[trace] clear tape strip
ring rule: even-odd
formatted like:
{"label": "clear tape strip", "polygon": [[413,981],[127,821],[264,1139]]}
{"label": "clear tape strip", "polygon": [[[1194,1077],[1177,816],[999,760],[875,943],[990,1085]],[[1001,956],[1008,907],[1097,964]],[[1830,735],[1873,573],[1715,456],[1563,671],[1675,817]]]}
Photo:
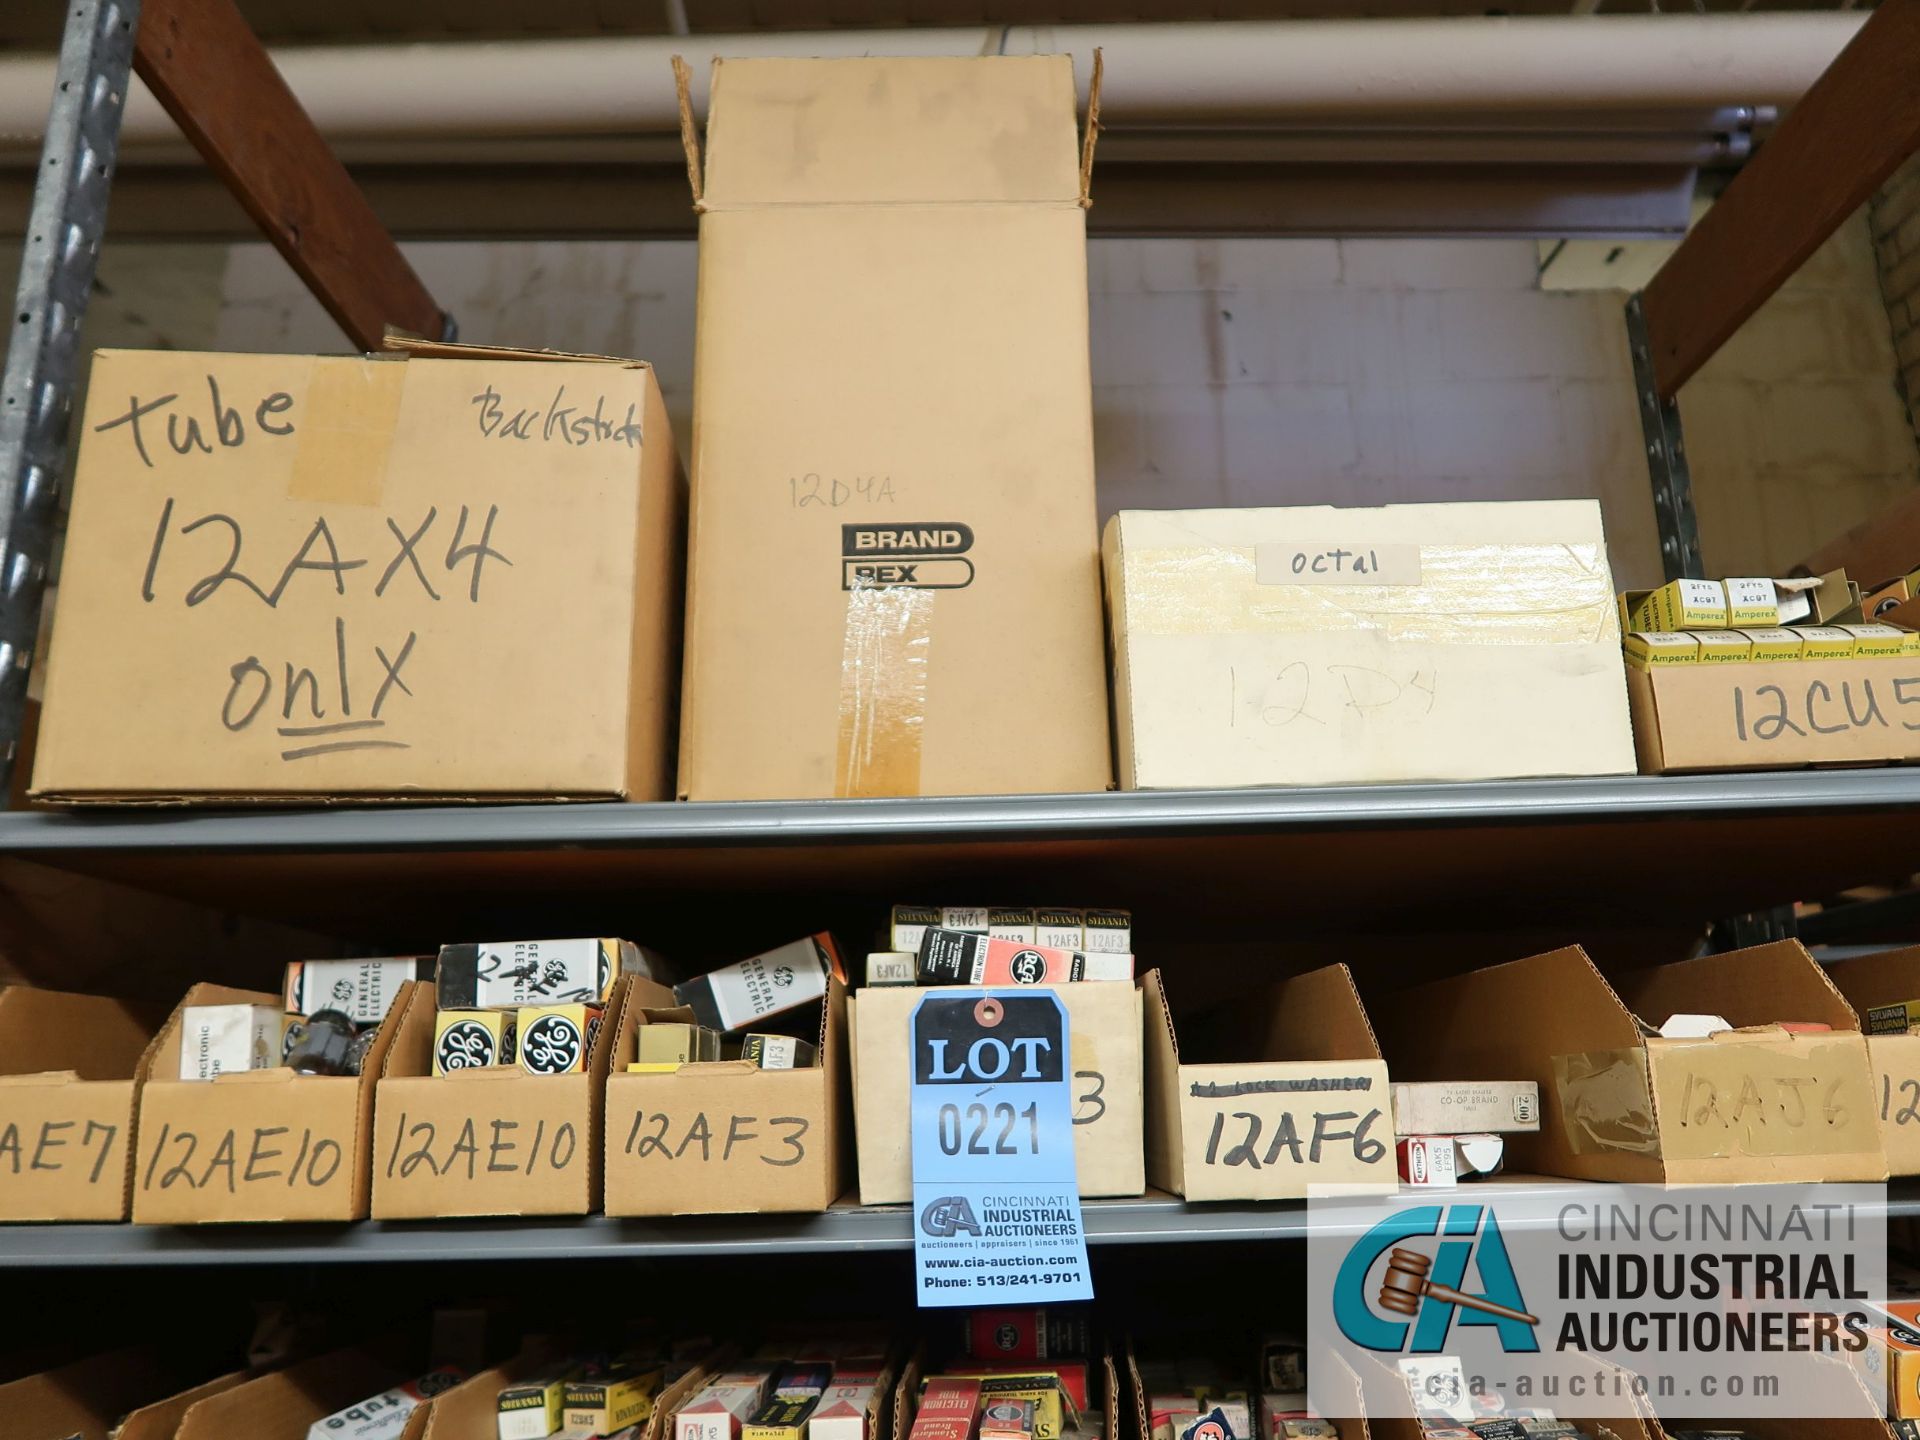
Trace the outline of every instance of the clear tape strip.
{"label": "clear tape strip", "polygon": [[840,684],[836,794],[843,798],[919,795],[932,617],[936,591],[906,587],[879,587],[857,584],[848,592]]}
{"label": "clear tape strip", "polygon": [[1636,1048],[1556,1055],[1552,1061],[1565,1138],[1574,1155],[1585,1155],[1624,1151],[1646,1155],[1658,1155],[1660,1145],[1648,1083],[1644,1051]]}
{"label": "clear tape strip", "polygon": [[1131,551],[1124,555],[1127,629],[1134,635],[1285,634],[1373,631],[1392,641],[1459,644],[1568,645],[1618,640],[1618,620],[1610,573],[1599,545],[1421,545],[1419,585],[1263,585],[1257,582],[1256,546]]}

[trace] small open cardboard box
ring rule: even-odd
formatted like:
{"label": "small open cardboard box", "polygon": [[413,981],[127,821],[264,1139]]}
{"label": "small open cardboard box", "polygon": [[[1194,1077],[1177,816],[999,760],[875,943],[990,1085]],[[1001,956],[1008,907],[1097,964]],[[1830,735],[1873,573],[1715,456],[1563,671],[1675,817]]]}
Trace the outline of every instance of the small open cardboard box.
{"label": "small open cardboard box", "polygon": [[[149,1077],[141,1090],[132,1218],[142,1224],[363,1219],[369,1214],[370,1157],[375,1085],[396,1027],[386,1023],[369,1049],[361,1076],[303,1076],[286,1067],[222,1075],[211,1081],[179,1080],[181,1011],[186,1005],[236,1003],[282,1006],[280,995],[197,983],[174,1012],[148,1054]],[[409,982],[395,999],[392,1015],[404,1012],[420,982]]]}
{"label": "small open cardboard box", "polygon": [[[1081,1197],[1136,1196],[1145,1189],[1142,1039],[1143,992],[1140,984],[1082,981],[1056,987],[1068,1021],[1077,1180]],[[854,1113],[861,1203],[869,1205],[911,1201],[909,1058],[911,1017],[920,1000],[936,987],[883,986],[862,988],[848,1004],[848,1021],[853,1047]]]}
{"label": "small open cardboard box", "polygon": [[127,1219],[136,1107],[147,1052],[160,1017],[127,1001],[14,986],[0,990],[0,1221],[119,1221]]}
{"label": "small open cardboard box", "polygon": [[[1137,1438],[1131,1431],[1129,1396],[1122,1393],[1119,1369],[1111,1352],[1103,1347],[1098,1353],[1087,1356],[1089,1402],[1098,1386],[1102,1426],[1096,1437],[1092,1432],[1080,1432],[1079,1440],[1144,1440],[1144,1432]],[[916,1351],[901,1373],[890,1397],[890,1422],[871,1433],[888,1436],[893,1440],[908,1440],[919,1405],[923,1380],[942,1371],[928,1364],[922,1352]],[[959,1370],[965,1362],[958,1359],[946,1369]],[[1035,1370],[1045,1370],[1044,1361],[1035,1363]],[[1131,1386],[1132,1396],[1138,1396],[1138,1384]],[[1072,1440],[1073,1432],[1069,1429],[1063,1440]]]}
{"label": "small open cardboard box", "polygon": [[1147,1177],[1154,1186],[1194,1200],[1262,1200],[1305,1197],[1311,1185],[1338,1185],[1340,1193],[1387,1193],[1398,1188],[1387,1066],[1346,966],[1337,964],[1270,985],[1258,1003],[1235,1012],[1248,1032],[1240,1047],[1257,1058],[1227,1063],[1183,1063],[1163,977],[1155,970],[1146,977]]}
{"label": "small open cardboard box", "polygon": [[626,1067],[636,1059],[638,1028],[650,1023],[690,1022],[694,1015],[657,986],[633,991],[621,1014],[606,1085],[605,1211],[614,1216],[720,1213],[825,1211],[845,1187],[844,1137],[848,1106],[846,1066],[847,992],[840,980],[830,979],[827,996],[818,1003],[818,1065],[788,1070],[763,1070],[745,1060],[690,1063],[671,1073],[631,1074]]}
{"label": "small open cardboard box", "polygon": [[1834,1414],[1821,1417],[1799,1417],[1783,1415],[1758,1415],[1732,1419],[1655,1419],[1652,1425],[1653,1440],[1667,1440],[1668,1427],[1679,1429],[1735,1430],[1756,1440],[1892,1440],[1893,1432],[1859,1365],[1837,1357],[1800,1353],[1782,1357],[1782,1363],[1814,1365],[1831,1371],[1831,1378],[1821,1380],[1821,1396],[1833,1399]]}
{"label": "small open cardboard box", "polygon": [[[1557,1418],[1572,1424],[1592,1440],[1664,1440],[1652,1418],[1631,1397],[1615,1400],[1593,1399],[1586,1402],[1548,1404]],[[1409,1416],[1373,1414],[1364,1422],[1372,1440],[1422,1440],[1427,1433],[1420,1421]],[[1590,1362],[1596,1371],[1626,1374],[1594,1356]],[[1342,1440],[1348,1435],[1347,1421],[1339,1421],[1338,1426]]]}
{"label": "small open cardboard box", "polygon": [[[1873,1071],[1874,1093],[1890,1175],[1920,1175],[1920,1035],[1867,1035],[1866,1044]],[[1920,946],[1838,961],[1827,966],[1826,973],[1855,1011],[1863,1016],[1870,1008],[1920,998]]]}
{"label": "small open cardboard box", "polygon": [[[534,1342],[510,1361],[477,1373],[416,1408],[397,1440],[472,1440],[497,1434],[497,1401],[499,1390],[548,1369],[560,1355],[544,1342]],[[640,1430],[641,1440],[661,1440],[668,1418],[710,1380],[712,1371],[704,1363],[688,1371],[660,1392],[651,1415]]]}
{"label": "small open cardboard box", "polygon": [[236,1370],[130,1412],[112,1433],[113,1440],[174,1440],[187,1412],[201,1401],[224,1393],[254,1378],[250,1372]]}
{"label": "small open cardboard box", "polygon": [[581,1074],[535,1076],[514,1065],[468,1068],[437,1076],[431,1072],[437,998],[432,985],[418,984],[402,1007],[377,1085],[374,1122],[372,1215],[380,1219],[510,1215],[584,1215],[595,1209],[601,1189],[601,1112],[618,1014],[628,993],[671,999],[665,988],[636,976],[616,981]]}
{"label": "small open cardboard box", "polygon": [[1890,762],[1920,758],[1920,655],[1882,658],[1627,667],[1628,693],[1640,770],[1648,774]]}
{"label": "small open cardboard box", "polygon": [[180,1440],[307,1440],[308,1429],[317,1420],[420,1374],[418,1359],[403,1354],[404,1347],[378,1345],[330,1352],[217,1391],[189,1406],[172,1437]]}
{"label": "small open cardboard box", "polygon": [[121,1415],[174,1388],[180,1381],[157,1355],[141,1347],[94,1355],[0,1385],[0,1434],[25,1440],[76,1435],[83,1440],[106,1440]]}
{"label": "small open cardboard box", "polygon": [[[1535,1080],[1543,1103],[1540,1132],[1507,1136],[1507,1170],[1622,1182],[1720,1183],[1884,1180],[1887,1173],[1867,1052],[1854,1012],[1798,942],[1788,941],[1661,966],[1632,976],[1617,993],[1576,946],[1408,989],[1373,1010],[1393,1074],[1400,1080]],[[1679,1011],[1718,1014],[1740,1028],[1693,1041],[1646,1034],[1635,1014],[1656,1023]],[[1825,1022],[1832,1033],[1793,1033],[1777,1028],[1780,1021]]]}
{"label": "small open cardboard box", "polygon": [[[1333,1407],[1339,1413],[1325,1417],[1335,1426],[1341,1440],[1370,1440],[1370,1422],[1364,1418],[1364,1396],[1359,1378],[1337,1353],[1327,1352],[1316,1363],[1331,1369],[1337,1377],[1337,1383],[1318,1383],[1315,1388],[1322,1394],[1340,1393],[1348,1397],[1348,1403]],[[1148,1392],[1140,1371],[1134,1343],[1130,1338],[1124,1345],[1125,1392],[1116,1401],[1125,1409],[1125,1440],[1151,1440],[1152,1426],[1148,1406]],[[1256,1386],[1248,1397],[1257,1407],[1259,1390]],[[1115,1397],[1109,1397],[1110,1414],[1116,1402]]]}

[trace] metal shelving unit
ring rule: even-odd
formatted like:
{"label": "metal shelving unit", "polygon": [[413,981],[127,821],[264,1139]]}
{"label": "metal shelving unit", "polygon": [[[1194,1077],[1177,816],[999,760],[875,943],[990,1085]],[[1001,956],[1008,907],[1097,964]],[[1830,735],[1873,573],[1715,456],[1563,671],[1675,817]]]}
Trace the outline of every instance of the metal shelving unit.
{"label": "metal shelving unit", "polygon": [[[1083,893],[1242,894],[1245,913],[1363,914],[1424,924],[1464,896],[1501,901],[1491,925],[1572,924],[1631,905],[1640,916],[1702,920],[1920,868],[1920,767],[1909,769],[1256,791],[828,802],[183,813],[0,814],[0,854],[297,921],[388,926],[400,899],[435,924],[436,905],[482,916],[493,895],[516,886],[579,895],[885,888],[899,894],[920,880],[1077,884]],[[374,346],[386,327],[441,337],[452,330],[227,0],[71,0],[0,410],[0,779],[16,757],[77,359],[74,346],[105,221],[120,111],[130,63],[356,344]],[[1654,501],[1668,574],[1698,573],[1701,559],[1674,393],[1753,310],[1920,141],[1920,102],[1910,78],[1920,46],[1920,0],[1887,0],[1629,311]],[[825,1215],[184,1229],[101,1226],[0,1227],[0,1268],[640,1257],[907,1250],[907,1210],[846,1208]],[[1087,1205],[1090,1239],[1103,1244],[1297,1239],[1306,1232],[1301,1204],[1211,1207],[1152,1197]],[[1742,865],[1648,873],[1651,852],[1733,855]],[[1890,1213],[1920,1216],[1920,1189],[1899,1188]]]}

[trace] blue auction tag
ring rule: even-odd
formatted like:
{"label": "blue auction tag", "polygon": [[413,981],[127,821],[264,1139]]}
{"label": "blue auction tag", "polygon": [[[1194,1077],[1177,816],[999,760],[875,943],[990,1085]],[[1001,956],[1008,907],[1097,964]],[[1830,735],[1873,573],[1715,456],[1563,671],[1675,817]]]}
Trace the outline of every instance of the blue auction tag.
{"label": "blue auction tag", "polygon": [[1077,1188],[1071,1101],[1068,1081],[1069,1027],[1065,1008],[1051,991],[953,990],[928,994],[911,1017],[911,1141],[917,1300],[921,1307],[1092,1299],[1092,1288]]}

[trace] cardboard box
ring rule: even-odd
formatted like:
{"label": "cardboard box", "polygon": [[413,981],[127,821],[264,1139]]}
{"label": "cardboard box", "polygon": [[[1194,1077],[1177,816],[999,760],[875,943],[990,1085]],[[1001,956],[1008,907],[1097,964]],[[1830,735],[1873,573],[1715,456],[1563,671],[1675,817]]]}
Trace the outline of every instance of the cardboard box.
{"label": "cardboard box", "polygon": [[770,1372],[750,1378],[723,1376],[694,1393],[674,1416],[671,1440],[740,1440],[743,1422],[756,1412],[767,1396],[772,1377]]}
{"label": "cardboard box", "polygon": [[396,957],[290,962],[285,971],[283,1009],[290,1014],[306,1016],[326,1008],[340,1011],[357,1024],[377,1024],[387,1016],[406,981],[434,979],[435,961],[428,957]]}
{"label": "cardboard box", "polygon": [[254,1377],[250,1371],[239,1371],[226,1374],[127,1412],[114,1430],[108,1432],[114,1440],[174,1440],[185,1415],[197,1403],[230,1390]]}
{"label": "cardboard box", "polygon": [[413,1412],[469,1377],[456,1367],[443,1366],[413,1379],[393,1385],[355,1401],[310,1424],[306,1440],[399,1440]]}
{"label": "cardboard box", "polygon": [[[702,247],[695,376],[695,494],[691,538],[680,792],[696,800],[1105,790],[1111,781],[1094,485],[1084,209],[1088,178],[1077,133],[1072,59],[1061,56],[727,60],[713,65],[704,171],[690,148]],[[1044,706],[1009,703],[1009,686],[1046,694]],[[796,160],[794,117],[806,113],[804,160]]]}
{"label": "cardboard box", "polygon": [[[1896,1176],[1920,1174],[1920,1035],[1867,1035],[1866,1045],[1873,1072],[1874,1097],[1890,1174]],[[1826,965],[1826,974],[1856,1012],[1863,1014],[1876,1007],[1900,1004],[1920,997],[1920,946],[1836,961]]]}
{"label": "cardboard box", "polygon": [[598,1005],[572,1004],[522,1007],[516,1014],[516,1053],[518,1069],[530,1076],[561,1076],[584,1073],[589,1065],[591,1048],[603,1023],[604,1009]]}
{"label": "cardboard box", "polygon": [[145,1054],[160,1019],[146,1007],[119,1000],[16,986],[0,988],[0,1221],[118,1221],[127,1218],[136,1103],[147,1072]]}
{"label": "cardboard box", "polygon": [[606,1436],[632,1425],[643,1424],[652,1417],[662,1385],[664,1366],[635,1356],[612,1367],[604,1367],[565,1385],[563,1421],[566,1427],[596,1436]]}
{"label": "cardboard box", "polygon": [[[291,1220],[353,1220],[368,1216],[375,1078],[383,1065],[395,1026],[382,1025],[359,1076],[300,1075],[285,1067],[223,1075],[207,1082],[177,1080],[184,1008],[194,1004],[277,1003],[276,996],[204,984],[193,986],[155,1040],[148,1056],[149,1077],[141,1090],[131,1218],[142,1224]],[[429,991],[415,983],[403,989],[400,1004]],[[358,1397],[347,1394],[329,1410]]]}
{"label": "cardboard box", "polygon": [[512,1065],[515,1060],[518,1012],[493,1009],[435,1009],[430,1071],[435,1076],[468,1069]]}
{"label": "cardboard box", "polygon": [[1753,660],[1753,641],[1742,631],[1734,630],[1693,632],[1692,637],[1698,646],[1698,659],[1701,664],[1744,664]]}
{"label": "cardboard box", "polygon": [[956,985],[981,986],[1055,985],[1085,979],[1086,957],[1075,951],[1061,950],[943,929],[929,929],[923,937],[916,965],[917,981],[924,986]]}
{"label": "cardboard box", "polygon": [[1859,658],[1899,658],[1911,652],[1908,642],[1913,632],[1903,631],[1894,626],[1876,623],[1845,624],[1837,627],[1853,636],[1855,656]]}
{"label": "cardboard box", "polygon": [[1650,774],[1895,761],[1920,758],[1920,727],[1920,700],[1920,657],[1782,661],[1627,669],[1626,680],[1641,771]]}
{"label": "cardboard box", "polygon": [[[1120,512],[1107,524],[1105,553],[1114,647],[1116,733],[1123,786],[1136,789],[1437,780],[1631,773],[1633,762],[1621,659],[1621,632],[1596,501],[1568,501]],[[1366,572],[1314,573],[1314,565],[1332,556],[1367,556]]]}
{"label": "cardboard box", "polygon": [[1397,1188],[1387,1067],[1346,966],[1334,965],[1272,985],[1256,1004],[1241,1003],[1235,1013],[1248,1032],[1224,1048],[1252,1059],[1208,1063],[1183,1060],[1163,979],[1157,970],[1146,977],[1147,1012],[1148,1177],[1153,1185],[1193,1200],[1304,1198],[1310,1185],[1337,1186],[1342,1193],[1387,1193]]}
{"label": "cardboard box", "polygon": [[[1142,990],[1134,984],[1080,983],[1056,987],[1068,1020],[1077,1177],[1082,1198],[1139,1195],[1144,1189],[1142,1070]],[[903,1203],[912,1199],[908,1088],[911,1013],[930,989],[901,986],[860,991],[848,1004],[848,1024],[852,1041],[855,1130],[860,1198],[863,1205]]]}
{"label": "cardboard box", "polygon": [[[434,993],[424,985],[416,988],[398,1020],[380,1077],[373,1119],[373,1214],[381,1219],[495,1215],[580,1215],[595,1209],[601,1186],[601,1108],[613,1045],[610,1025],[603,1022],[588,1050],[584,1072],[532,1076],[515,1064],[464,1068],[448,1074],[433,1075]],[[613,1009],[631,992],[645,1003],[666,1003],[666,988],[636,976],[615,982]]]}
{"label": "cardboard box", "polygon": [[155,1351],[142,1347],[97,1354],[42,1372],[29,1374],[0,1385],[0,1417],[9,1440],[56,1440],[73,1434],[85,1440],[106,1436],[122,1413],[165,1395],[177,1385],[168,1366]]}
{"label": "cardboard box", "polygon": [[500,1390],[552,1367],[556,1358],[548,1344],[534,1343],[508,1361],[477,1373],[466,1381],[438,1395],[414,1414],[404,1440],[495,1440],[497,1433],[497,1401]]}
{"label": "cardboard box", "polygon": [[[84,802],[148,799],[216,801],[666,798],[678,638],[684,487],[654,373],[638,362],[405,341],[407,359],[96,351],[48,660],[32,793],[43,799]],[[139,696],[139,726],[127,725],[127,695]]]}
{"label": "cardboard box", "polygon": [[328,1415],[406,1378],[407,1363],[402,1357],[369,1347],[327,1353],[253,1378],[202,1399],[186,1410],[173,1440],[231,1440],[239,1435],[251,1440],[307,1440],[310,1425]]}
{"label": "cardboard box", "polygon": [[[1725,627],[1731,624],[1731,608],[1727,584],[1720,581],[1682,578],[1627,601],[1627,620],[1632,629],[1642,631],[1676,631]],[[1771,616],[1744,620],[1739,623],[1778,624],[1777,607]],[[1755,607],[1743,604],[1742,612],[1760,614]],[[1752,596],[1743,594],[1743,602]]]}
{"label": "cardboard box", "polygon": [[1632,632],[1624,636],[1623,649],[1628,665],[1646,666],[1701,663],[1701,645],[1694,633],[1672,631]]}
{"label": "cardboard box", "polygon": [[832,936],[821,931],[675,985],[675,1003],[688,1008],[697,1022],[720,1031],[736,1031],[773,1015],[800,1007],[823,997],[831,980],[847,981],[844,966]]}
{"label": "cardboard box", "polygon": [[608,998],[617,979],[624,974],[651,975],[651,966],[638,946],[612,937],[449,944],[441,948],[434,977],[440,1009],[518,1008],[534,1005],[574,1003],[597,1004]]}
{"label": "cardboard box", "polygon": [[1395,1133],[1403,1135],[1446,1135],[1489,1132],[1537,1131],[1540,1123],[1539,1090],[1533,1081],[1461,1081],[1455,1082],[1395,1083],[1390,1087]]}
{"label": "cardboard box", "polygon": [[[1507,1168],[1512,1172],[1631,1183],[1716,1183],[1881,1180],[1886,1172],[1866,1043],[1852,1009],[1798,942],[1787,941],[1661,966],[1622,978],[1622,990],[1609,985],[1577,946],[1402,990],[1371,1009],[1392,1073],[1406,1080],[1533,1079],[1541,1092],[1541,1129],[1507,1136]],[[1740,1028],[1694,1039],[1649,1038],[1636,1016],[1656,1022],[1678,1012],[1718,1013]],[[1781,1021],[1825,1023],[1831,1032],[1793,1033],[1778,1028]]]}
{"label": "cardboard box", "polygon": [[685,1007],[671,1007],[669,997],[644,998],[638,990],[621,1009],[606,1086],[604,1210],[614,1216],[748,1212],[825,1211],[845,1189],[847,991],[834,977],[820,1006],[817,1066],[773,1071],[742,1060],[690,1064],[665,1074],[632,1074],[625,1069],[637,1052],[637,1031],[653,1021],[686,1022],[692,1015]]}
{"label": "cardboard box", "polygon": [[980,1381],[936,1377],[929,1380],[920,1398],[909,1435],[909,1440],[971,1440],[977,1423],[976,1412],[982,1389]]}

